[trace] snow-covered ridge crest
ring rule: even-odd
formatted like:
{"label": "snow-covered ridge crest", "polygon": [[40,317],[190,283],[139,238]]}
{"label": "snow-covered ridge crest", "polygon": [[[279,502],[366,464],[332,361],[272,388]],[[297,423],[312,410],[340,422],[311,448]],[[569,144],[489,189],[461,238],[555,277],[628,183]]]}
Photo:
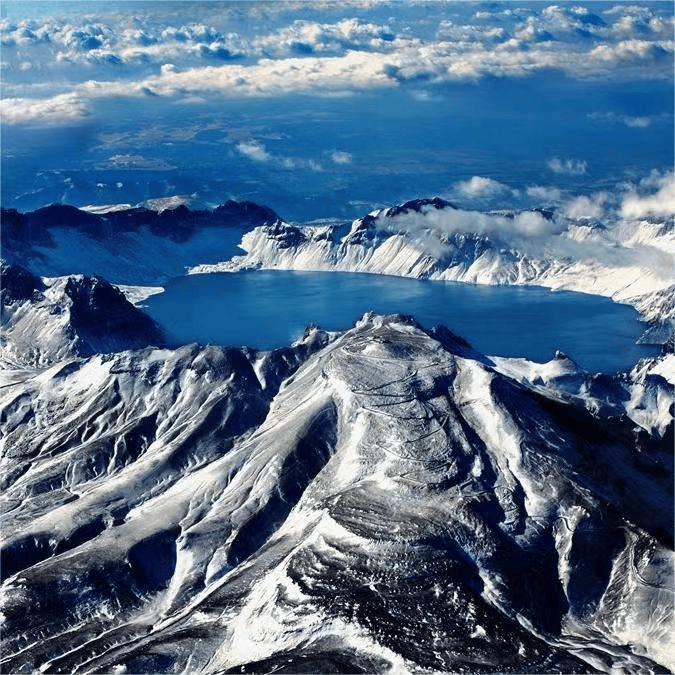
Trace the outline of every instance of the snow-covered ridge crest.
{"label": "snow-covered ridge crest", "polygon": [[572,221],[550,211],[539,210],[484,212],[462,210],[440,199],[417,200],[395,207],[376,211],[348,225],[300,225],[280,222],[255,228],[243,236],[240,246],[247,253],[216,265],[201,265],[190,268],[189,273],[238,270],[248,268],[351,271],[484,284],[531,284],[556,289],[566,289],[608,296],[617,301],[634,304],[652,320],[665,320],[675,317],[675,311],[670,300],[675,279],[675,228],[671,221],[623,221],[613,226]]}

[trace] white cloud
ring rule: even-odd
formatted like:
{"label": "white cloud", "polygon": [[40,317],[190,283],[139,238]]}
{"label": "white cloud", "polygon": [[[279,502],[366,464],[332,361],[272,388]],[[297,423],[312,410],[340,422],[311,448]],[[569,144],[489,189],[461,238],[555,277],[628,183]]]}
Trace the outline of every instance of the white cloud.
{"label": "white cloud", "polygon": [[634,5],[620,5],[606,11],[605,15],[617,17],[612,25],[612,31],[620,36],[643,35],[650,33],[666,36],[672,35],[673,23],[673,17],[656,16],[652,8],[645,5],[640,6]]}
{"label": "white cloud", "polygon": [[0,116],[4,124],[60,124],[80,121],[90,114],[86,103],[81,97],[74,93],[66,93],[49,98],[42,99],[6,98],[0,100]]}
{"label": "white cloud", "polygon": [[286,156],[271,154],[264,145],[254,140],[237,143],[236,147],[239,152],[246,157],[254,161],[264,163],[274,163],[280,167],[288,170],[301,169],[308,169],[312,171],[319,172],[324,170],[322,165],[314,159],[295,158]]}
{"label": "white cloud", "polygon": [[488,198],[497,196],[505,193],[510,190],[506,185],[488,177],[474,176],[466,181],[461,181],[455,184],[455,189],[464,196],[472,198]]}
{"label": "white cloud", "polygon": [[592,12],[587,7],[575,6],[571,7],[567,4],[563,5],[552,5],[544,8],[540,15],[536,17],[547,29],[559,32],[577,33],[583,35],[605,35],[606,22],[600,16]]}
{"label": "white cloud", "polygon": [[616,67],[622,64],[631,64],[636,65],[639,61],[653,63],[670,55],[672,60],[673,41],[653,41],[641,39],[622,40],[615,44],[602,44],[593,48],[588,55],[591,60]]}
{"label": "white cloud", "polygon": [[422,89],[411,90],[410,95],[416,100],[422,102],[428,103],[441,102],[445,100],[444,96],[430,92],[430,90]]}
{"label": "white cloud", "polygon": [[524,211],[514,215],[511,228],[517,232],[529,236],[542,236],[549,235],[556,231],[557,227],[553,222],[549,220],[540,213],[536,211]]}
{"label": "white cloud", "polygon": [[[93,24],[84,19],[79,25],[68,21],[47,21],[41,24],[34,21],[9,22],[4,20],[0,26],[0,38],[6,47],[35,47],[40,44],[48,46],[53,63],[92,65],[107,63],[139,65],[171,58],[186,66],[195,65],[204,59],[215,60],[228,60],[241,57],[277,59],[296,55],[303,56],[310,54],[341,55],[351,50],[364,51],[386,51],[397,38],[387,26],[364,22],[356,18],[344,18],[334,23],[320,23],[299,19],[287,25],[278,27],[270,26],[266,31],[251,35],[228,31],[228,13],[238,14],[236,9],[222,13],[220,9],[209,17],[222,28],[200,22],[166,26],[149,15],[130,16],[120,11],[116,15],[102,14],[102,19]],[[252,20],[255,10],[247,8],[246,12]],[[268,15],[262,25],[269,23],[272,18]]]}
{"label": "white cloud", "polygon": [[420,211],[403,212],[393,217],[385,218],[382,214],[377,218],[379,227],[394,232],[406,232],[415,238],[426,238],[430,236],[428,230],[448,234],[459,232],[476,232],[508,237],[521,236],[526,238],[547,236],[558,231],[558,225],[536,211],[522,211],[506,215],[448,208],[438,209],[429,206]]}
{"label": "white cloud", "polygon": [[[646,176],[642,177],[639,181],[639,187],[642,191],[657,190],[663,186],[665,181],[669,174],[666,171],[665,173],[655,169],[654,169]],[[629,184],[627,187],[627,191],[635,190],[634,186]]]}
{"label": "white cloud", "polygon": [[242,142],[237,145],[237,148],[241,154],[255,161],[262,162],[268,162],[273,160],[273,156],[268,152],[263,145],[254,141],[252,142]]}
{"label": "white cloud", "polygon": [[649,12],[650,10],[643,6],[637,5],[633,5],[622,3],[622,4],[614,6],[604,11],[603,14],[608,16],[630,14],[641,14],[646,11]]}
{"label": "white cloud", "polygon": [[631,128],[647,128],[656,122],[670,118],[668,113],[656,115],[632,116],[611,112],[596,112],[588,114],[589,119],[612,123],[621,123]]}
{"label": "white cloud", "polygon": [[[485,77],[524,77],[553,68],[575,78],[659,78],[672,81],[673,54],[672,17],[666,9],[637,12],[627,6],[601,17],[588,10],[565,4],[525,8],[510,7],[495,13],[482,12],[463,21],[439,11],[434,34],[426,21],[420,23],[416,2],[402,5],[396,14],[390,13],[387,23],[348,16],[331,22],[287,19],[290,5],[283,11],[269,4],[248,6],[244,16],[238,2],[214,11],[210,3],[195,4],[195,21],[181,25],[171,11],[160,17],[147,11],[132,15],[125,10],[97,14],[96,21],[85,17],[60,20],[0,22],[5,96],[25,96],[23,64],[27,64],[47,82],[74,82],[68,95],[82,102],[79,115],[85,110],[88,97],[144,96],[147,92],[196,102],[196,97],[272,96],[298,92],[315,95],[345,95],[378,87],[398,87],[403,82],[413,82],[411,95],[422,101],[435,101],[434,84],[478,80]],[[625,117],[621,122],[638,128],[653,122],[643,116]],[[22,115],[12,112],[6,123],[15,123]],[[311,5],[318,11],[327,11],[322,5]],[[356,6],[348,3],[345,12]],[[38,101],[21,105],[41,105]],[[75,110],[69,119],[79,117]]]}
{"label": "white cloud", "polygon": [[675,216],[675,175],[671,172],[658,179],[651,177],[650,184],[658,186],[657,192],[646,195],[640,195],[635,190],[631,190],[625,194],[621,202],[620,213],[626,219],[639,219],[651,216]]}
{"label": "white cloud", "polygon": [[621,121],[627,126],[633,128],[646,128],[652,124],[653,118],[648,116],[621,116]]}
{"label": "white cloud", "polygon": [[341,151],[334,151],[331,155],[331,161],[336,164],[341,165],[347,165],[352,163],[353,158],[351,154],[347,152]]}
{"label": "white cloud", "polygon": [[[149,77],[136,82],[131,87],[126,82],[117,87],[120,92],[147,88],[160,95],[193,94],[209,92],[232,96],[244,95],[257,96],[277,95],[294,91],[301,91],[305,93],[346,93],[355,88],[364,89],[380,86],[390,86],[394,83],[385,71],[387,58],[383,55],[376,55],[360,52],[351,52],[341,57],[314,57],[279,59],[263,59],[250,66],[237,64],[192,68],[179,71],[166,71],[157,76]],[[100,83],[101,87],[108,88],[110,84]],[[91,82],[84,86],[94,86]]]}
{"label": "white cloud", "polygon": [[318,54],[342,54],[349,50],[369,51],[374,50],[389,51],[397,38],[388,26],[363,22],[356,18],[344,18],[334,23],[319,23],[314,21],[298,20],[274,32],[259,36],[252,41],[251,45],[258,54],[280,56]]}
{"label": "white cloud", "polygon": [[548,168],[555,173],[571,175],[582,175],[586,173],[587,169],[587,162],[583,160],[565,159],[565,160],[555,157],[547,161]]}
{"label": "white cloud", "polygon": [[527,196],[540,203],[555,203],[560,201],[562,194],[561,190],[559,188],[552,186],[540,186],[536,185],[527,187],[526,192]]}
{"label": "white cloud", "polygon": [[436,33],[436,38],[441,40],[452,41],[457,43],[484,42],[494,42],[503,39],[507,34],[504,26],[496,25],[476,25],[461,23],[457,23],[451,20],[444,20],[439,23]]}
{"label": "white cloud", "polygon": [[566,203],[563,211],[565,216],[573,220],[584,219],[598,220],[601,219],[605,212],[604,206],[608,198],[607,193],[602,192],[589,196],[582,195],[574,198]]}

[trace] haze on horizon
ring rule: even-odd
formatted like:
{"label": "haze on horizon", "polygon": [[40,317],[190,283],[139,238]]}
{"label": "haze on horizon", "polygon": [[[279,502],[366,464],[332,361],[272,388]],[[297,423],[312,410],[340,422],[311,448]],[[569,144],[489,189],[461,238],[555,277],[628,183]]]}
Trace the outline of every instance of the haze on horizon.
{"label": "haze on horizon", "polygon": [[2,206],[28,210],[56,201],[78,205],[128,203],[171,197],[196,206],[213,206],[230,198],[267,204],[288,219],[353,218],[379,207],[412,198],[440,195],[468,208],[559,206],[570,213],[599,219],[652,198],[654,214],[673,207],[673,5],[669,2],[485,2],[413,2],[363,0],[345,3],[245,2],[4,2],[2,8]]}

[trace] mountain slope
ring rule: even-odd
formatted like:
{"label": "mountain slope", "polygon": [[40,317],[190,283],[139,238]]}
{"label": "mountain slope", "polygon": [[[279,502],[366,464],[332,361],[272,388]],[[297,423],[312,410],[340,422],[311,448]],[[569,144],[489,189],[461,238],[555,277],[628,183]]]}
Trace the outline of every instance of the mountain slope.
{"label": "mountain slope", "polygon": [[184,273],[185,267],[207,261],[213,262],[230,256],[244,231],[258,225],[277,222],[279,218],[271,209],[248,202],[228,202],[212,210],[191,210],[184,206],[158,212],[145,208],[131,208],[97,214],[66,205],[56,204],[27,213],[20,213],[12,209],[1,209],[3,244],[3,255],[9,262],[21,265],[40,275],[95,274],[105,273],[107,279],[120,284],[135,284],[156,285]]}
{"label": "mountain slope", "polygon": [[[13,672],[312,672],[432,671],[511,672],[663,671],[672,667],[673,513],[672,426],[641,429],[616,406],[565,391],[569,367],[549,367],[550,380],[520,377],[524,363],[492,362],[445,329],[427,332],[406,318],[368,316],[341,336],[312,330],[294,347],[267,353],[191,345],[174,350],[149,348],[88,357],[73,356],[44,370],[29,371],[0,390],[4,474],[3,615],[3,669]],[[672,396],[672,387],[663,382],[660,396]]]}

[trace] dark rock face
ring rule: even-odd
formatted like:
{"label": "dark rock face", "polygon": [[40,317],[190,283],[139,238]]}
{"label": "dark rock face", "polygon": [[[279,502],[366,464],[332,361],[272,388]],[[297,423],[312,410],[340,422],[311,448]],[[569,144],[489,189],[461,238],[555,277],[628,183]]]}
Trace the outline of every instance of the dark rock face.
{"label": "dark rock face", "polygon": [[385,210],[385,215],[389,217],[394,217],[403,213],[414,212],[421,212],[426,208],[430,207],[437,210],[451,209],[456,210],[457,206],[436,196],[435,198],[428,198],[411,200],[402,204],[391,207]]}
{"label": "dark rock face", "polygon": [[392,666],[387,660],[376,656],[365,654],[359,654],[354,651],[331,649],[330,640],[327,644],[315,643],[310,649],[302,650],[293,650],[281,655],[255,662],[248,663],[225,671],[225,673],[281,673],[294,674],[305,673],[313,675],[319,673],[344,675],[349,674],[362,674],[388,671]]}
{"label": "dark rock face", "polygon": [[277,244],[280,249],[295,248],[307,239],[301,229],[295,226],[282,223],[276,223],[267,229],[269,236],[277,241]]}
{"label": "dark rock face", "polygon": [[277,222],[280,218],[272,209],[249,202],[229,201],[213,210],[191,210],[184,205],[158,212],[145,208],[132,208],[99,215],[80,210],[71,205],[55,204],[22,214],[13,209],[1,209],[4,244],[10,248],[40,244],[50,246],[49,231],[54,228],[73,228],[97,240],[112,238],[145,226],[154,234],[179,242],[185,241],[201,229],[208,227],[249,227]]}
{"label": "dark rock face", "polygon": [[[11,383],[0,393],[4,522],[2,667],[9,672],[201,672],[351,672],[582,673],[623,668],[627,673],[664,672],[671,629],[673,474],[662,439],[643,434],[636,449],[634,424],[626,417],[589,412],[584,403],[546,385],[528,386],[499,373],[493,363],[444,327],[426,333],[411,318],[367,316],[347,333],[333,337],[312,328],[298,345],[270,353],[192,345],[172,349],[143,349],[77,359]],[[101,280],[71,279],[63,286],[85,327],[117,307],[118,296]]]}
{"label": "dark rock face", "polygon": [[224,204],[217,207],[213,212],[223,222],[229,221],[235,224],[255,225],[276,222],[280,220],[279,216],[270,208],[246,201],[242,202],[236,202],[232,200],[228,200]]}
{"label": "dark rock face", "polygon": [[133,208],[101,214],[89,213],[68,205],[52,205],[25,214],[12,209],[1,209],[3,244],[2,254],[7,261],[28,268],[31,272],[51,277],[77,273],[94,276],[103,271],[110,281],[127,285],[157,286],[185,272],[186,267],[207,262],[218,262],[231,257],[237,240],[250,228],[279,222],[279,217],[271,209],[248,202],[229,201],[213,210],[191,210],[184,206],[158,212],[143,208]]}
{"label": "dark rock face", "polygon": [[78,349],[80,354],[85,355],[118,351],[122,348],[138,348],[150,345],[161,345],[166,342],[163,333],[157,324],[145,313],[131,304],[120,290],[100,278],[85,278],[70,277],[65,284],[64,293],[71,301],[70,312],[71,325],[79,339]]}
{"label": "dark rock face", "polygon": [[5,260],[0,260],[0,298],[3,309],[17,302],[25,302],[32,298],[37,299],[45,288],[44,284],[40,278],[32,274],[27,270],[18,265],[12,264],[8,264]]}

